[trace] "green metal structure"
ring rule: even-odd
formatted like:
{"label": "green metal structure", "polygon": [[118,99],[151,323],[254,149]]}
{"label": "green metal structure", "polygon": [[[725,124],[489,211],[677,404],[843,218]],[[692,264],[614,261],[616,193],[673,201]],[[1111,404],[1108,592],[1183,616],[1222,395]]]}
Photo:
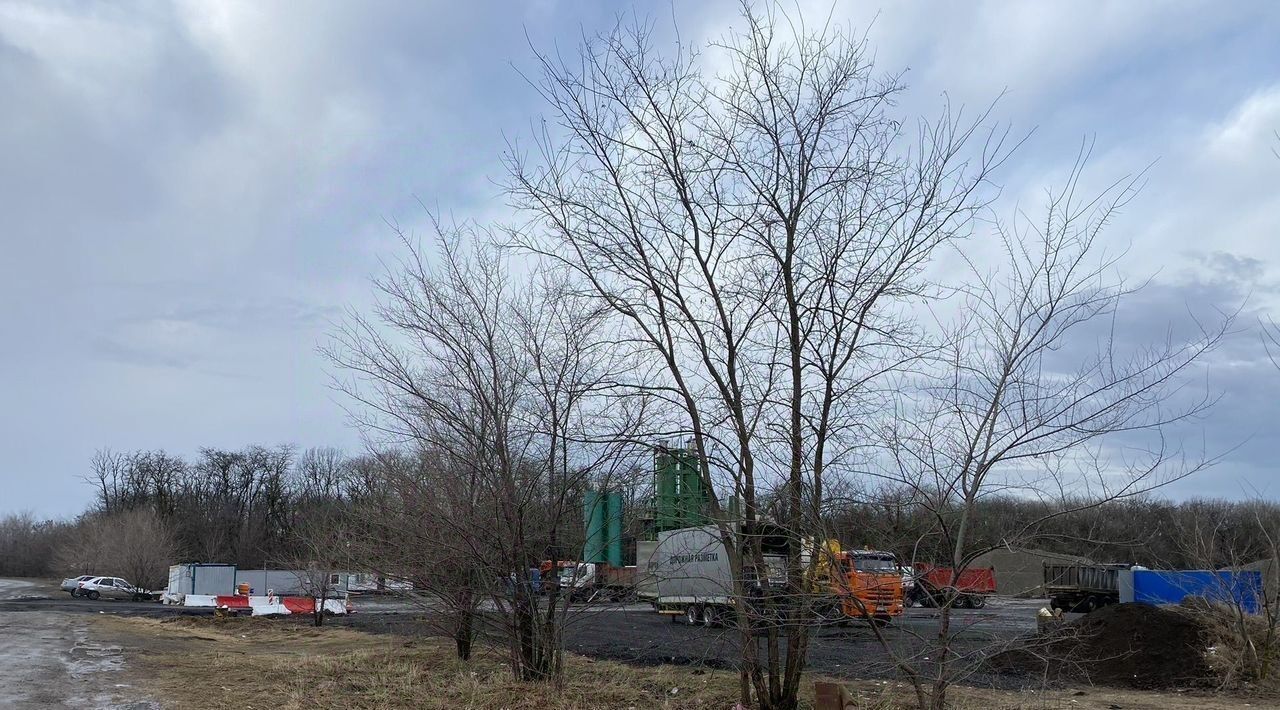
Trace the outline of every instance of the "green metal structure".
{"label": "green metal structure", "polygon": [[655,528],[657,532],[709,524],[707,513],[709,495],[702,483],[699,464],[696,452],[689,448],[672,448],[659,446],[655,452]]}
{"label": "green metal structure", "polygon": [[585,536],[583,554],[583,561],[600,563],[605,561],[606,514],[607,500],[603,494],[588,489],[583,494]]}
{"label": "green metal structure", "polygon": [[606,503],[605,510],[606,519],[605,524],[605,557],[608,564],[616,567],[623,565],[623,529],[622,520],[623,500],[621,492],[615,492],[604,493]]}
{"label": "green metal structure", "polygon": [[596,563],[607,563],[613,566],[623,566],[623,495],[619,492],[602,492],[587,490],[583,494],[584,530],[585,532],[582,561]]}

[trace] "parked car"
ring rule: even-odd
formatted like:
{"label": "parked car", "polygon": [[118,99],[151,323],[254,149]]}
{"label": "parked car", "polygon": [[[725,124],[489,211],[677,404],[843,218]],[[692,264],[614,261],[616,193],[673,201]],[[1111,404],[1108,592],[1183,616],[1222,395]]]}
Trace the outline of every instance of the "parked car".
{"label": "parked car", "polygon": [[103,597],[115,599],[125,599],[135,601],[149,600],[153,597],[150,592],[136,587],[122,578],[112,577],[94,577],[86,581],[80,583],[78,594],[92,600],[96,600]]}
{"label": "parked car", "polygon": [[73,597],[78,595],[80,583],[94,579],[96,575],[81,575],[81,576],[65,579],[61,582],[60,589],[70,593]]}

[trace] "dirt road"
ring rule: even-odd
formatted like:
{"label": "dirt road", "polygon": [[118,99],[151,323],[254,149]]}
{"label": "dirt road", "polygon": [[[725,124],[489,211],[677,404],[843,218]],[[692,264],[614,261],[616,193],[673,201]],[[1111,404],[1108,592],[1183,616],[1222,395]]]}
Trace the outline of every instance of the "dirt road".
{"label": "dirt road", "polygon": [[[159,707],[117,678],[124,662],[122,649],[92,634],[87,616],[58,611],[9,611],[0,614],[0,686],[0,707],[21,709],[50,708],[151,710]],[[30,581],[0,579],[0,600],[11,609],[19,609],[25,598],[47,595],[47,587]]]}

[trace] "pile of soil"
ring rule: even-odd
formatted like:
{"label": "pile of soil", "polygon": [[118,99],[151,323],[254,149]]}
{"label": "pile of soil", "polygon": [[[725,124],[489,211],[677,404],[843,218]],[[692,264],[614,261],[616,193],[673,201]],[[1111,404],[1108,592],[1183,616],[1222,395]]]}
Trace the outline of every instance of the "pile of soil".
{"label": "pile of soil", "polygon": [[1214,674],[1205,657],[1208,644],[1206,631],[1193,615],[1175,607],[1159,607],[1146,604],[1130,603],[1104,607],[1053,631],[1028,640],[1022,646],[997,654],[988,661],[999,672],[1028,674],[1043,678],[1143,689],[1200,687],[1213,684]]}

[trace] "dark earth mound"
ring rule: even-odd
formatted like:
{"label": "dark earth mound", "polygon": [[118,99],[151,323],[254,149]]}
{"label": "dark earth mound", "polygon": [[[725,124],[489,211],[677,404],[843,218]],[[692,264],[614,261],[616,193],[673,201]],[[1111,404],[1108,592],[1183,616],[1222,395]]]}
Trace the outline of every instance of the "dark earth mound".
{"label": "dark earth mound", "polygon": [[1204,686],[1213,682],[1214,675],[1205,658],[1207,642],[1204,628],[1190,615],[1181,609],[1130,603],[1108,606],[1093,612],[1076,621],[1029,639],[1025,645],[996,655],[989,660],[992,669],[1001,672],[1018,672],[1053,680],[1080,681],[1103,685],[1144,689],[1184,688]]}

